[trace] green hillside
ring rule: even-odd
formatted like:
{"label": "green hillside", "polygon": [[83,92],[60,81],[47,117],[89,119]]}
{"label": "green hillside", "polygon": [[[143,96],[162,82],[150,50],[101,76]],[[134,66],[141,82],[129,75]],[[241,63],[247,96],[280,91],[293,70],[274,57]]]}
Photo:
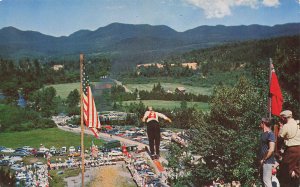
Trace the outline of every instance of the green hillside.
{"label": "green hillside", "polygon": [[[81,142],[81,138],[80,134],[69,132],[64,131],[57,128],[51,128],[49,129],[43,129],[26,131],[22,132],[18,132],[0,133],[0,138],[1,146],[9,147],[12,148],[16,148],[21,147],[26,145],[31,146],[36,148],[40,146],[42,143],[45,147],[49,148],[52,146],[58,147],[67,146],[67,147],[72,146],[80,146]],[[94,138],[94,136],[89,135],[85,135],[84,143],[85,147],[90,147],[91,145],[92,140],[94,140],[94,143],[99,144],[103,143],[102,142],[102,141]]]}
{"label": "green hillside", "polygon": [[79,82],[77,83],[72,83],[56,84],[49,85],[46,87],[51,87],[55,88],[57,95],[58,97],[59,95],[62,99],[66,99],[70,92],[74,90],[75,89],[80,90],[80,84]]}

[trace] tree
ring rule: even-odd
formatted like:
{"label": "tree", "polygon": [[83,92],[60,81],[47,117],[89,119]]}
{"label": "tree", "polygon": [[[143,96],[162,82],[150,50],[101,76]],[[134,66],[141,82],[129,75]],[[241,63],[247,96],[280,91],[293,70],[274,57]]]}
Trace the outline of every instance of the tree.
{"label": "tree", "polygon": [[[218,178],[230,182],[237,179],[247,186],[258,178],[256,161],[258,144],[259,130],[257,127],[263,111],[263,105],[261,97],[257,89],[252,86],[247,79],[241,78],[239,82],[232,88],[228,87],[222,87],[216,88],[213,94],[211,104],[211,112],[206,114],[199,112],[193,112],[191,118],[195,119],[191,125],[194,130],[190,148],[203,159],[193,166],[192,175],[193,182],[195,186],[202,186]],[[187,164],[186,167],[192,167]]]}
{"label": "tree", "polygon": [[75,90],[71,91],[67,97],[66,101],[67,107],[68,116],[69,115],[76,115],[80,113],[79,103],[80,99],[80,95],[78,90],[77,89],[73,89]]}
{"label": "tree", "polygon": [[152,91],[152,92],[156,94],[156,93],[161,94],[163,94],[165,92],[163,87],[161,85],[159,81],[157,85],[154,84]]}
{"label": "tree", "polygon": [[56,90],[52,87],[48,87],[41,90],[34,92],[29,98],[31,102],[32,100],[32,108],[37,111],[40,111],[42,115],[42,116],[49,117],[57,112],[56,109],[56,104],[54,101],[54,100],[56,96]]}
{"label": "tree", "polygon": [[290,46],[290,49],[288,50],[277,48],[276,55],[274,61],[274,65],[277,69],[276,73],[278,74],[281,87],[288,93],[284,95],[285,104],[284,102],[284,107],[293,111],[293,116],[296,117],[300,117],[300,86],[299,88],[300,73],[299,68],[300,70],[300,59],[299,50],[300,41],[299,39],[294,41],[292,40],[288,42]]}

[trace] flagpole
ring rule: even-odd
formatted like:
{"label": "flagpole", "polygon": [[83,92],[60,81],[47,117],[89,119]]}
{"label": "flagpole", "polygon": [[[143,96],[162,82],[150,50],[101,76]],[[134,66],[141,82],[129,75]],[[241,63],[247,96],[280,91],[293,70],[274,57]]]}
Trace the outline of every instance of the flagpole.
{"label": "flagpole", "polygon": [[81,114],[81,155],[82,159],[81,168],[82,182],[82,187],[84,187],[84,172],[85,168],[84,155],[84,132],[83,115],[83,95],[82,82],[83,76],[82,78],[83,72],[83,65],[84,55],[82,54],[80,54],[80,92],[81,100],[80,98]]}
{"label": "flagpole", "polygon": [[[279,127],[276,123],[274,126],[273,132],[274,130],[275,140],[275,152],[277,155],[278,151],[278,139]],[[272,76],[272,72],[274,68],[273,65],[272,58],[270,58],[269,69],[269,90],[271,86]],[[271,93],[270,93],[268,99],[268,110],[269,116],[268,116],[271,121],[272,111],[272,100]],[[270,92],[270,90],[268,91]]]}
{"label": "flagpole", "polygon": [[[272,106],[272,97],[270,96],[270,92],[268,95],[268,117],[271,121]],[[272,58],[270,58],[269,67],[269,89],[271,85],[272,73]]]}

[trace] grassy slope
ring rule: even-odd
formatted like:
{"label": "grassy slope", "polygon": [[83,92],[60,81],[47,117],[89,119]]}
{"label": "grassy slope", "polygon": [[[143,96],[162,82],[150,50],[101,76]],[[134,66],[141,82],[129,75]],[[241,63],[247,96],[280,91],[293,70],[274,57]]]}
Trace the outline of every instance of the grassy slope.
{"label": "grassy slope", "polygon": [[[175,91],[176,88],[181,86],[186,88],[186,91],[191,93],[198,94],[206,95],[210,95],[212,91],[212,87],[203,87],[191,86],[178,83],[161,83],[161,84],[165,90]],[[53,87],[56,89],[57,95],[64,99],[67,98],[68,94],[75,89],[78,89],[79,91],[80,84],[78,83],[67,83],[63,84],[60,84],[48,85],[48,87],[52,86]],[[153,86],[156,83],[150,83],[146,84],[126,84],[127,88],[128,88],[133,91],[136,87],[139,90],[148,90],[148,91],[152,90]]]}
{"label": "grassy slope", "polygon": [[[80,146],[80,134],[77,134],[69,132],[64,131],[57,128],[53,128],[49,129],[41,129],[22,132],[18,132],[0,133],[0,145],[3,146],[14,148],[21,147],[27,145],[37,148],[41,144],[45,145],[45,147],[49,148],[52,146],[59,148],[63,146]],[[84,139],[84,143],[86,148],[91,146],[91,141],[94,139],[94,143],[98,145],[101,144],[101,141],[89,135],[85,135]]]}
{"label": "grassy slope", "polygon": [[[181,101],[172,101],[154,100],[141,100],[144,104],[146,106],[153,106],[155,108],[159,108],[159,109],[163,108],[168,109],[180,108]],[[209,110],[209,105],[208,103],[196,102],[187,102],[189,108],[190,107],[195,106],[196,108],[200,110],[207,111]],[[131,103],[135,102],[137,103],[140,101],[125,101],[124,100],[123,105],[127,104],[128,106]]]}
{"label": "grassy slope", "polygon": [[80,85],[79,82],[77,83],[72,83],[58,84],[50,85],[46,86],[49,87],[51,86],[55,88],[58,96],[59,96],[64,99],[69,95],[69,93],[75,89],[79,90],[80,89]]}

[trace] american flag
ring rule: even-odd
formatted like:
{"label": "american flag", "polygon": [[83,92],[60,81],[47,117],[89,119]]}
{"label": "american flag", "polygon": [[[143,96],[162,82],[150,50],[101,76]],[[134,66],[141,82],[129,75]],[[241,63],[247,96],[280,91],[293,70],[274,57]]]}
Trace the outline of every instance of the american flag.
{"label": "american flag", "polygon": [[83,78],[82,82],[83,96],[83,118],[86,126],[90,128],[90,129],[94,134],[97,139],[99,135],[99,130],[101,127],[101,126],[96,108],[90,85],[89,79],[85,71],[85,66],[83,63],[83,69],[82,74],[83,72],[82,78]]}

